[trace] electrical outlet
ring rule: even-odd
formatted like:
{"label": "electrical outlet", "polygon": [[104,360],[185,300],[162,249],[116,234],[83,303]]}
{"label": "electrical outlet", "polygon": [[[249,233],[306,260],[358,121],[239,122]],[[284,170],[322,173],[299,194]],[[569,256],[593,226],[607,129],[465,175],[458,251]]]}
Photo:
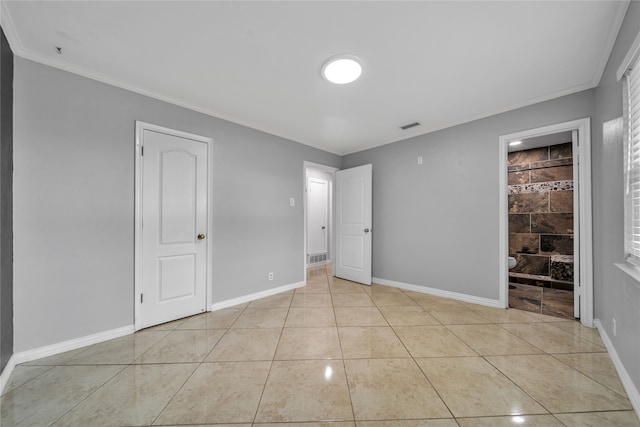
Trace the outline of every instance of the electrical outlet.
{"label": "electrical outlet", "polygon": [[422,165],[423,163],[423,156],[418,156],[417,159],[417,163],[418,165]]}
{"label": "electrical outlet", "polygon": [[292,197],[290,199],[290,205],[291,207],[295,207],[295,199],[296,198]]}
{"label": "electrical outlet", "polygon": [[617,327],[616,320],[614,317],[612,320],[613,335],[616,336],[617,334]]}
{"label": "electrical outlet", "polygon": [[273,280],[274,276],[273,272],[269,272],[268,275],[268,280],[271,281]]}

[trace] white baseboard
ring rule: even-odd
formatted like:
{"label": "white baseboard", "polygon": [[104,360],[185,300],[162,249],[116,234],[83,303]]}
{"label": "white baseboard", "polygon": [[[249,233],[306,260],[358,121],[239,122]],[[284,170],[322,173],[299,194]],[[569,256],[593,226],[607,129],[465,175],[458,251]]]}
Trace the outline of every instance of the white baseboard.
{"label": "white baseboard", "polygon": [[98,333],[65,341],[54,344],[16,353],[13,356],[16,365],[20,364],[72,350],[128,335],[134,333],[134,325],[127,326]]}
{"label": "white baseboard", "polygon": [[128,335],[134,333],[134,327],[132,325],[73,339],[58,343],[29,350],[16,353],[11,357],[4,369],[0,375],[0,395],[1,395],[16,365],[20,364],[72,350]]}
{"label": "white baseboard", "polygon": [[373,277],[372,279],[373,283],[389,286],[421,293],[457,300],[475,304],[498,308],[502,308],[498,299],[496,300],[468,295],[422,286],[398,282],[380,278]]}
{"label": "white baseboard", "polygon": [[11,356],[4,369],[0,375],[0,394],[1,396],[3,392],[5,387],[8,382],[9,378],[15,367],[15,360],[14,356]]}
{"label": "white baseboard", "polygon": [[236,305],[245,303],[295,289],[305,286],[306,283],[303,281],[270,289],[227,300],[211,304],[210,310],[215,311],[220,309],[232,307]]}
{"label": "white baseboard", "polygon": [[599,319],[594,319],[594,324],[598,331],[614,365],[630,401],[635,411],[636,415],[640,418],[640,392],[630,377],[618,355],[613,344],[607,334],[605,329]]}

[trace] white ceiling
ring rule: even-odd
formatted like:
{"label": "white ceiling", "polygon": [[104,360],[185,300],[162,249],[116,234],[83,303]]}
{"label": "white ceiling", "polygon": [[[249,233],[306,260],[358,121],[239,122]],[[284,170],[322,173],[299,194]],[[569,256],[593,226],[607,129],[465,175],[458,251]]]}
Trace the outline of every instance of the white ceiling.
{"label": "white ceiling", "polygon": [[[629,2],[611,1],[470,1],[388,1],[317,1],[249,2],[195,1],[107,1],[3,1],[2,25],[16,55],[51,65],[338,154],[347,154],[597,86]],[[332,85],[321,78],[320,71],[325,59],[340,53],[350,53],[360,57],[365,65],[361,79],[349,85]],[[403,132],[400,126],[417,121],[422,125]],[[55,46],[63,47],[63,55],[56,54]]]}

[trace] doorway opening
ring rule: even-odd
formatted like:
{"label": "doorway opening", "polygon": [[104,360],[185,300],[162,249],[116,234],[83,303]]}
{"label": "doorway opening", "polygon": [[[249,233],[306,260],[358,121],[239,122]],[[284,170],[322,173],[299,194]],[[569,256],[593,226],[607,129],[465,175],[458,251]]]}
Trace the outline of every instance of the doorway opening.
{"label": "doorway opening", "polygon": [[508,158],[508,211],[509,257],[516,265],[509,264],[509,307],[537,313],[572,319],[579,316],[579,294],[574,291],[574,272],[578,259],[574,255],[574,180],[572,132],[567,131],[559,133],[510,142]]}
{"label": "doorway opening", "polygon": [[339,169],[323,165],[304,161],[304,259],[305,279],[309,278],[309,271],[323,271],[323,268],[312,268],[323,266],[331,269],[328,273],[333,275],[332,261],[335,253],[334,224],[334,196],[335,172]]}
{"label": "doorway opening", "polygon": [[[565,318],[577,317],[586,326],[593,326],[591,201],[590,118],[515,133],[500,137],[500,252],[500,302],[503,307],[526,308],[516,306],[519,301],[535,310],[538,306],[542,314],[561,314],[553,311],[561,310]],[[509,269],[508,262],[510,256],[516,259],[516,265]],[[545,305],[545,290],[549,304]]]}

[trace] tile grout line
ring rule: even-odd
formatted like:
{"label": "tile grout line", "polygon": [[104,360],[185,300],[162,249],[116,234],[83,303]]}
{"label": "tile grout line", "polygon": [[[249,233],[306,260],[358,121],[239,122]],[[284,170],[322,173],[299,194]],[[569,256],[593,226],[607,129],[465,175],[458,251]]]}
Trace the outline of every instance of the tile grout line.
{"label": "tile grout line", "polygon": [[281,341],[284,330],[285,325],[288,318],[295,293],[294,290],[291,300],[287,309],[287,313],[282,324],[281,330],[272,357],[270,361],[269,369],[265,378],[264,384],[261,391],[260,396],[258,400],[251,425],[254,425],[262,402],[271,373],[275,360],[276,355]]}
{"label": "tile grout line", "polygon": [[327,283],[329,287],[329,291],[331,296],[331,304],[335,322],[336,324],[336,332],[338,336],[338,340],[340,347],[341,357],[345,379],[347,387],[347,392],[349,397],[349,401],[352,412],[353,425],[356,425],[356,421],[355,410],[352,396],[351,392],[351,388],[349,384],[349,379],[347,373],[346,363],[342,343],[342,339],[340,335],[340,331],[338,325],[337,318],[335,310],[336,308],[333,301],[333,294],[330,281],[332,280],[327,271],[326,274]]}

